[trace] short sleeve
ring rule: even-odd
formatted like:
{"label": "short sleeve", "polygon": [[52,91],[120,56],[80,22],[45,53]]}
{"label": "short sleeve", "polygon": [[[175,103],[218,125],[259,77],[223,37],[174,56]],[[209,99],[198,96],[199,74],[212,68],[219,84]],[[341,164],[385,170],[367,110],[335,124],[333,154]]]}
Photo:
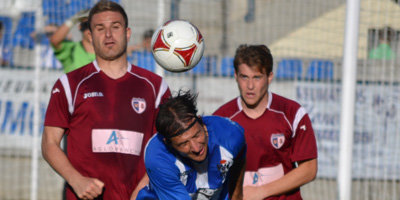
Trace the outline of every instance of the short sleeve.
{"label": "short sleeve", "polygon": [[68,104],[64,89],[59,79],[52,88],[50,100],[47,108],[46,113],[44,125],[47,126],[52,126],[57,127],[68,128],[68,127],[70,116],[68,109]]}
{"label": "short sleeve", "polygon": [[171,168],[149,166],[146,164],[147,173],[150,179],[150,183],[151,187],[157,195],[159,199],[178,200],[190,200],[191,198],[188,192],[183,184],[179,178],[179,172],[176,170],[171,170]]}
{"label": "short sleeve", "polygon": [[295,133],[292,152],[291,158],[292,162],[317,158],[317,151],[316,140],[315,136],[309,116],[306,114],[300,121]]}

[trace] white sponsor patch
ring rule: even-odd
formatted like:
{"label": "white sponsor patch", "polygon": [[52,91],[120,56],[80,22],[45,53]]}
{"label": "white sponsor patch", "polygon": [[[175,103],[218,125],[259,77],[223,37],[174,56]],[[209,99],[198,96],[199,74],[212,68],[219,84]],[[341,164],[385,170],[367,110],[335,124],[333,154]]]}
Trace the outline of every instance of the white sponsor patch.
{"label": "white sponsor patch", "polygon": [[284,176],[284,172],[282,164],[279,164],[279,165],[272,167],[261,168],[256,171],[257,172],[251,171],[249,171],[245,172],[245,174],[243,186],[249,186],[247,185],[254,186],[260,186],[269,183],[278,179]]}
{"label": "white sponsor patch", "polygon": [[136,155],[140,155],[142,145],[143,137],[143,133],[131,131],[112,129],[92,129],[92,148],[93,152],[100,153],[108,153],[112,152],[116,153],[120,153]]}

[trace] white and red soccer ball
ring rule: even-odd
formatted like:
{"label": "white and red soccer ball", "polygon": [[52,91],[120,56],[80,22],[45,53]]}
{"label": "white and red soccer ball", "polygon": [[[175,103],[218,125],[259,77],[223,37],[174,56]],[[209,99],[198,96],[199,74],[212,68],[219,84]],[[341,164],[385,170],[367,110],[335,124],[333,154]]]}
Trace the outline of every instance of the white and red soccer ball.
{"label": "white and red soccer ball", "polygon": [[156,61],[160,66],[169,71],[174,72],[183,72],[192,69],[201,60],[204,50],[204,41],[203,37],[198,29],[194,25],[187,21],[183,20],[172,20],[167,22],[158,28],[155,32],[152,38],[151,45],[153,55]]}

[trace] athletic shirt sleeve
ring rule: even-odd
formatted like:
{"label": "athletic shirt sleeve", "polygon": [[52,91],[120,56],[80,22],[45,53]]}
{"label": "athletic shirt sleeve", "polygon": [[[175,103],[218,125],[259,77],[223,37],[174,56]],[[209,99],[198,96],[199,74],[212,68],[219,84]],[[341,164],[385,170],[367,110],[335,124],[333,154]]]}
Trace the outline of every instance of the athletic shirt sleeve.
{"label": "athletic shirt sleeve", "polygon": [[158,197],[158,199],[179,200],[190,200],[191,198],[186,188],[183,184],[180,179],[180,172],[177,166],[173,164],[176,159],[173,155],[169,153],[162,141],[159,137],[159,135],[155,135],[149,142],[146,148],[145,155],[145,162],[146,170],[150,180],[150,185],[152,189]]}
{"label": "athletic shirt sleeve", "polygon": [[182,183],[179,178],[179,172],[176,170],[172,170],[169,168],[164,167],[166,166],[160,167],[152,166],[148,166],[147,171],[152,187],[157,195],[159,199],[178,200],[190,200],[191,198],[188,192],[185,187]]}
{"label": "athletic shirt sleeve", "polygon": [[64,128],[68,128],[68,124],[70,117],[70,115],[68,109],[68,104],[64,88],[59,78],[55,84],[52,89],[49,103],[46,112],[44,125],[47,126],[51,126]]}
{"label": "athletic shirt sleeve", "polygon": [[299,122],[297,127],[295,131],[295,134],[293,140],[293,146],[291,156],[291,161],[293,162],[311,159],[317,158],[316,138],[312,127],[311,121],[308,115],[309,114],[305,114],[301,120]]}
{"label": "athletic shirt sleeve", "polygon": [[245,150],[246,145],[245,143],[244,130],[238,123],[231,120],[229,118],[216,116],[207,116],[209,117],[204,117],[206,125],[207,124],[213,124],[210,127],[214,133],[213,136],[215,136],[219,143],[230,152],[231,152],[234,157],[237,157],[242,150]]}

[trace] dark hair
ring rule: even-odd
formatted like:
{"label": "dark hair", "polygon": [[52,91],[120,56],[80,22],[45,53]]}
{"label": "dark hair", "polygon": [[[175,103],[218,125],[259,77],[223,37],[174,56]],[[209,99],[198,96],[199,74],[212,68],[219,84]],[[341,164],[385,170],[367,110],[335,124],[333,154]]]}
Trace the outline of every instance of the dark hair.
{"label": "dark hair", "polygon": [[152,38],[152,36],[154,32],[154,30],[152,29],[148,29],[150,30],[146,30],[143,34],[143,39],[150,38]]}
{"label": "dark hair", "polygon": [[119,4],[112,1],[104,0],[102,0],[93,6],[89,13],[88,20],[89,26],[89,30],[91,30],[90,24],[91,24],[93,16],[96,14],[103,12],[110,11],[116,12],[120,13],[123,17],[125,22],[125,28],[129,27],[128,26],[128,18],[126,13],[124,9]]}
{"label": "dark hair", "polygon": [[234,64],[235,72],[239,71],[238,70],[238,66],[241,64],[245,64],[251,67],[255,67],[262,73],[266,73],[267,75],[271,73],[273,69],[273,58],[271,53],[269,49],[266,45],[251,45],[243,44],[238,47],[235,54],[234,60]]}
{"label": "dark hair", "polygon": [[[177,136],[183,133],[192,126],[193,126],[196,120],[202,124],[201,119],[197,118],[197,111],[196,104],[197,94],[193,94],[189,91],[185,91],[179,90],[177,95],[174,97],[170,97],[165,103],[161,104],[156,120],[156,128],[159,133],[168,139],[172,137]],[[193,122],[188,126],[185,125],[190,122]]]}
{"label": "dark hair", "polygon": [[83,32],[88,29],[89,29],[90,25],[88,20],[84,20],[86,21],[82,21],[80,24],[80,27],[79,28],[81,32]]}
{"label": "dark hair", "polygon": [[385,41],[389,43],[393,40],[391,39],[395,37],[395,33],[394,29],[389,26],[386,26],[384,27],[383,28],[378,30],[378,34],[379,40]]}

